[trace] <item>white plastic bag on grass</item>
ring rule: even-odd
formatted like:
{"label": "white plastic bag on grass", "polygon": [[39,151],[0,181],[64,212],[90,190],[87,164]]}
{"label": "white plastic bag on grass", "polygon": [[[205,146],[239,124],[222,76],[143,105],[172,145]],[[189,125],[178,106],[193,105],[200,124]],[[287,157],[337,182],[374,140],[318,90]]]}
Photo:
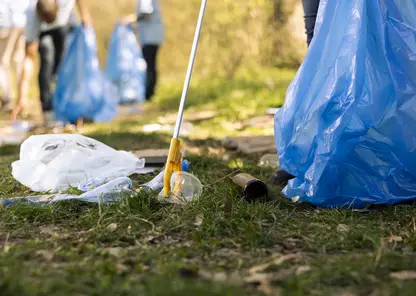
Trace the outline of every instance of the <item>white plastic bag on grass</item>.
{"label": "white plastic bag on grass", "polygon": [[99,179],[109,181],[119,177],[126,177],[136,173],[138,174],[147,172],[144,168],[145,161],[126,151],[118,151],[98,141],[81,135],[71,134],[42,135],[32,136],[22,143],[20,153],[20,160],[12,163],[12,174],[15,179],[32,190],[40,192],[56,192],[65,190],[70,186],[75,187],[95,179]]}

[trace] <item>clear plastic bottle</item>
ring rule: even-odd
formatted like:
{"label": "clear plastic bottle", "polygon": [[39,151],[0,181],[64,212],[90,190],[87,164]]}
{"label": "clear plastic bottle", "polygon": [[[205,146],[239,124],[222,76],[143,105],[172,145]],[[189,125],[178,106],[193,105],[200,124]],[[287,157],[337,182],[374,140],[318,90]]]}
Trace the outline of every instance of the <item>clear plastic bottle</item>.
{"label": "clear plastic bottle", "polygon": [[12,205],[19,204],[46,205],[55,203],[59,201],[68,200],[77,200],[94,203],[108,203],[117,201],[124,197],[133,195],[133,191],[130,189],[132,185],[132,180],[126,177],[122,177],[113,180],[79,196],[75,195],[58,194],[50,195],[43,195],[24,197],[19,197],[3,200],[2,199],[1,204],[5,207],[14,206]]}
{"label": "clear plastic bottle", "polygon": [[127,177],[122,177],[111,181],[98,187],[79,196],[78,195],[78,199],[83,201],[90,202],[98,202],[99,200],[104,203],[113,202],[118,200],[127,195],[131,196],[133,192],[131,189],[132,183],[131,179]]}
{"label": "clear plastic bottle", "polygon": [[18,204],[37,205],[45,205],[49,204],[52,200],[56,199],[62,200],[71,198],[77,198],[78,196],[73,195],[57,194],[53,194],[51,195],[41,195],[22,197],[16,197],[8,199],[1,200],[0,202],[1,206],[5,207],[9,207],[14,206]]}

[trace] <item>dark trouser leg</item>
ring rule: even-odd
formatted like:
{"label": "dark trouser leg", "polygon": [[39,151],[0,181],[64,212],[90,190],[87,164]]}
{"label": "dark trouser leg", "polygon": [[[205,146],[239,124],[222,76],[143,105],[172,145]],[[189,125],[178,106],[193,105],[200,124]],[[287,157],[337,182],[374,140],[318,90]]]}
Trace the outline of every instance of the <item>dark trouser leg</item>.
{"label": "dark trouser leg", "polygon": [[156,70],[157,59],[158,45],[144,45],[142,49],[143,53],[143,56],[147,64],[146,83],[146,100],[150,100],[151,98],[154,94],[155,88],[157,81],[157,68]]}
{"label": "dark trouser leg", "polygon": [[304,11],[305,26],[307,37],[307,43],[309,47],[314,35],[314,30],[319,6],[320,0],[302,0]]}
{"label": "dark trouser leg", "polygon": [[55,30],[54,29],[52,36],[55,52],[53,75],[56,75],[65,50],[65,44],[68,31],[68,28],[59,28]]}
{"label": "dark trouser leg", "polygon": [[39,84],[40,98],[42,106],[42,111],[46,112],[52,110],[52,95],[50,89],[50,82],[52,78],[54,67],[54,63],[55,55],[52,37],[46,34],[41,35],[39,42],[40,65],[39,76],[38,75]]}
{"label": "dark trouser leg", "polygon": [[40,65],[39,78],[39,83],[40,97],[43,111],[50,111],[53,109],[52,102],[52,98],[51,83],[58,68],[64,52],[65,46],[66,28],[58,28],[56,29],[50,30],[41,34],[39,42]]}

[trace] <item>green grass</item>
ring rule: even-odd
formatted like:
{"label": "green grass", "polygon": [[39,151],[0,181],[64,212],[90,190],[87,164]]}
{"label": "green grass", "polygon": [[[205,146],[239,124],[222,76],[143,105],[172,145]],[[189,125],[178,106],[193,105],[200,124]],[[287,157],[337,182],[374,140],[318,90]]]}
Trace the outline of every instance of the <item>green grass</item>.
{"label": "green grass", "polygon": [[[141,194],[112,206],[102,206],[68,202],[47,208],[33,208],[25,206],[0,210],[0,295],[265,295],[408,295],[413,295],[416,287],[415,280],[394,280],[391,273],[416,269],[416,243],[415,208],[411,206],[398,206],[365,213],[349,211],[319,210],[307,206],[294,204],[280,196],[280,188],[270,186],[270,201],[262,203],[248,203],[241,199],[241,192],[225,177],[238,168],[266,181],[273,170],[257,167],[258,155],[248,157],[221,150],[221,137],[246,133],[229,130],[225,124],[263,114],[267,107],[282,105],[285,90],[293,72],[273,69],[241,70],[233,80],[225,81],[218,78],[193,81],[186,113],[198,110],[215,110],[219,112],[218,118],[195,124],[195,131],[183,139],[185,143],[200,148],[199,155],[187,155],[193,172],[206,185],[201,201],[181,206],[160,203],[154,198],[155,194]],[[116,121],[112,124],[90,126],[87,134],[117,149],[168,148],[171,134],[145,134],[140,132],[142,124],[155,122],[158,115],[176,111],[182,85],[180,81],[161,84],[156,101],[148,106],[145,114]],[[10,164],[18,158],[19,147],[8,146],[0,148],[0,198],[30,194],[29,190],[16,182],[11,176]],[[251,267],[269,263],[255,280],[249,278]],[[148,175],[133,177],[135,186],[153,177]],[[271,133],[267,130],[249,130],[258,134]],[[271,79],[275,87],[266,87],[266,79]],[[285,261],[272,263],[275,258],[285,258]]]}

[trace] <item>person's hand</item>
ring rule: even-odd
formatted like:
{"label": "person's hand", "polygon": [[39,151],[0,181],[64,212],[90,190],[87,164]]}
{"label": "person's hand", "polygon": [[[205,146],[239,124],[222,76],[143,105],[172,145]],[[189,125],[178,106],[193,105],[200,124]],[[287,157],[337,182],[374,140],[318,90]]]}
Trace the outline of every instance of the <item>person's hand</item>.
{"label": "person's hand", "polygon": [[83,0],[76,0],[80,16],[81,16],[81,22],[85,28],[92,25],[92,20],[89,12],[87,8],[85,2],[87,1]]}
{"label": "person's hand", "polygon": [[116,24],[126,25],[129,23],[127,22],[125,17],[120,18],[119,20],[117,20]]}
{"label": "person's hand", "polygon": [[133,15],[128,15],[121,18],[120,18],[118,22],[122,25],[127,25],[136,21],[137,19],[136,15],[132,14]]}

